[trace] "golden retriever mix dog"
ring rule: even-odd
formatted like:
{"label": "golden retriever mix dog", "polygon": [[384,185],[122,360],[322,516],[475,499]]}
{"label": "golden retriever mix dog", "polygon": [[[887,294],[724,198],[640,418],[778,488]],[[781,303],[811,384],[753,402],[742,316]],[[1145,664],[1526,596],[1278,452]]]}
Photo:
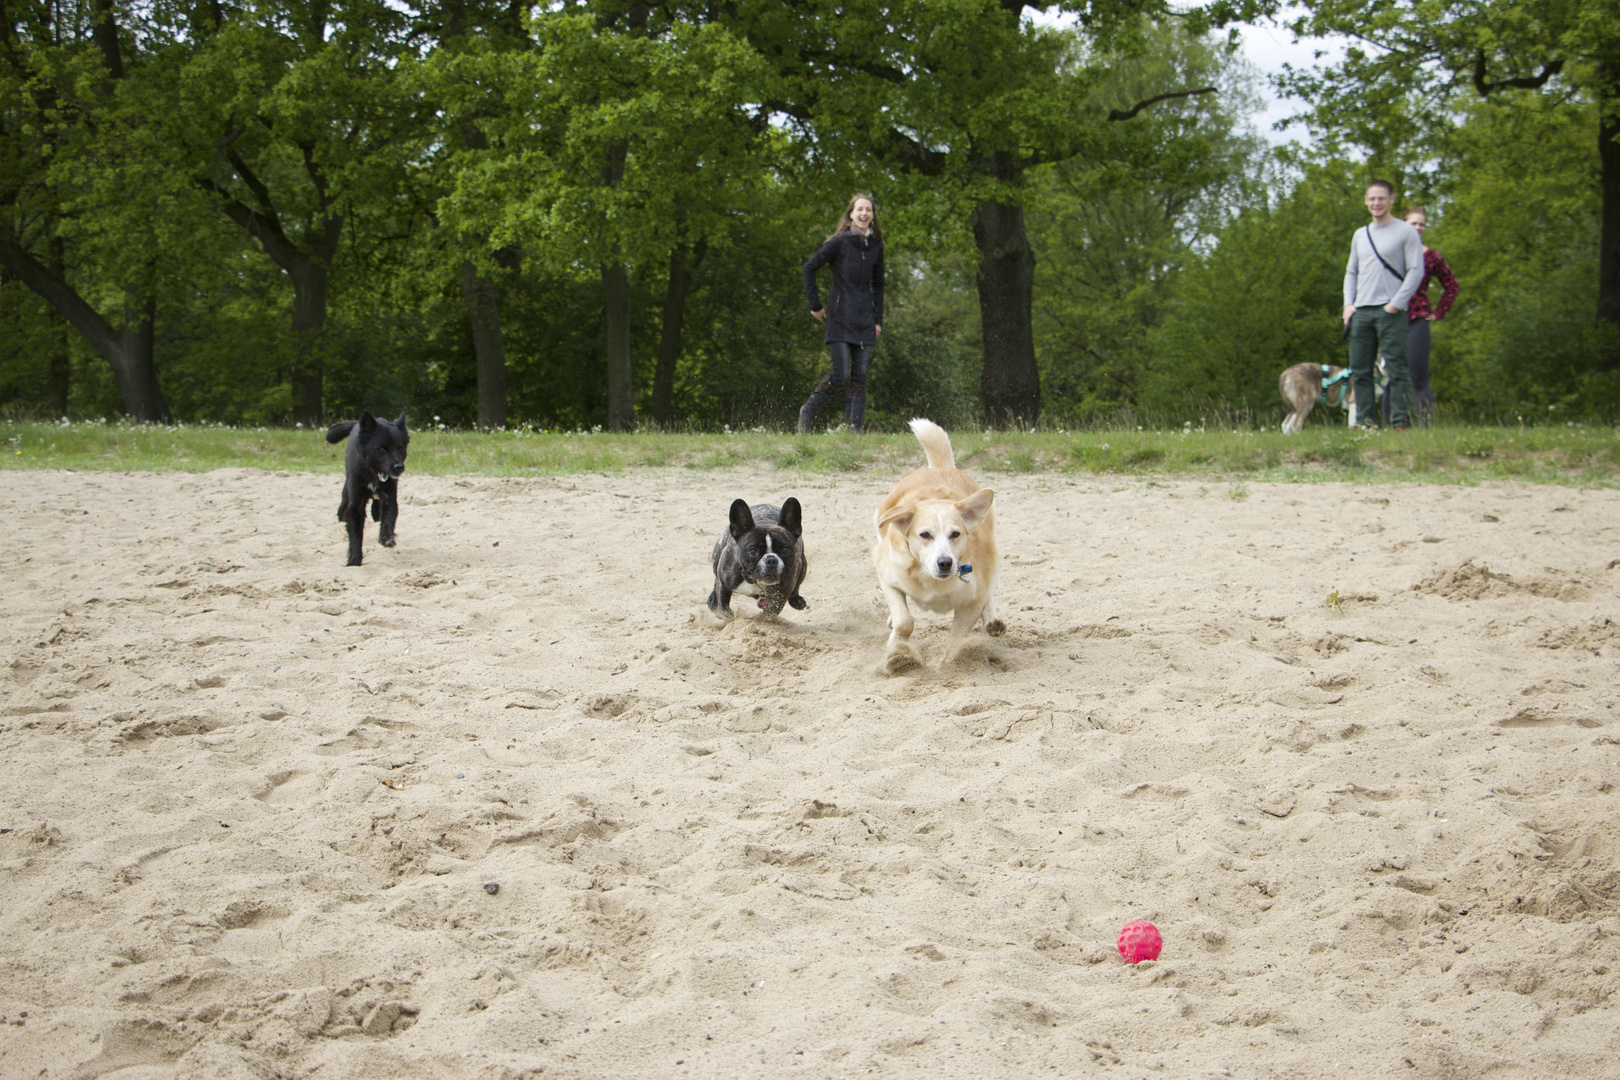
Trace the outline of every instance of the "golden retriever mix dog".
{"label": "golden retriever mix dog", "polygon": [[908,640],[915,626],[907,601],[929,611],[955,613],[944,662],[952,660],[981,614],[988,634],[999,637],[1006,629],[995,613],[994,586],[1000,560],[994,538],[993,491],[981,488],[956,466],[947,432],[927,419],[912,419],[910,426],[926,453],[928,465],[900,479],[873,516],[878,540],[872,552],[879,580],[890,609],[887,669],[893,674],[922,664]]}

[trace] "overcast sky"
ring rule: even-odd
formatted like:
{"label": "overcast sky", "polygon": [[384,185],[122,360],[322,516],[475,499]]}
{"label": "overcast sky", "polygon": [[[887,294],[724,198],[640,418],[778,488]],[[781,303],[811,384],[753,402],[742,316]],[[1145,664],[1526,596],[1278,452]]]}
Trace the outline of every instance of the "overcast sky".
{"label": "overcast sky", "polygon": [[[1292,33],[1282,26],[1268,21],[1256,26],[1240,26],[1244,55],[1267,78],[1282,72],[1284,64],[1290,64],[1297,69],[1307,69],[1319,63],[1331,62],[1343,55],[1343,43],[1326,39],[1306,39],[1296,42]],[[1307,104],[1296,98],[1283,98],[1268,82],[1263,91],[1268,108],[1254,120],[1262,135],[1276,144],[1295,140],[1309,142],[1308,132],[1302,127],[1294,126],[1281,133],[1272,129],[1277,122],[1307,111]],[[1323,60],[1319,61],[1314,57],[1317,50],[1325,53]]]}
{"label": "overcast sky", "polygon": [[[1343,43],[1326,39],[1307,39],[1296,42],[1292,33],[1279,23],[1268,20],[1258,25],[1243,25],[1238,27],[1245,57],[1255,66],[1262,78],[1261,94],[1267,108],[1253,120],[1259,133],[1276,145],[1293,140],[1309,142],[1308,132],[1302,127],[1291,127],[1285,131],[1273,130],[1277,122],[1308,111],[1306,104],[1298,99],[1285,98],[1278,93],[1269,78],[1281,73],[1285,64],[1291,64],[1297,69],[1309,68],[1320,62],[1331,62],[1343,55]],[[1072,24],[1072,17],[1053,12],[1049,14],[1026,8],[1027,16],[1038,22],[1054,25]],[[1288,7],[1282,12],[1282,22],[1300,14],[1300,8]],[[1318,61],[1314,55],[1319,49],[1325,53],[1323,61]]]}

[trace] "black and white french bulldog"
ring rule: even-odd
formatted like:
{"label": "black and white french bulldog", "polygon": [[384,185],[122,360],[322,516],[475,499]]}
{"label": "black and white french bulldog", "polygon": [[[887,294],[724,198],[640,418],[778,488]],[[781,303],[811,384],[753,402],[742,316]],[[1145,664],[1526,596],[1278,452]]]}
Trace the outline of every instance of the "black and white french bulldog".
{"label": "black and white french bulldog", "polygon": [[707,600],[708,608],[724,620],[734,616],[729,603],[734,592],[758,597],[757,606],[768,615],[778,615],[786,604],[803,611],[809,604],[797,593],[808,571],[803,542],[801,508],[797,499],[789,497],[780,509],[767,503],[751,506],[741,498],[731,504],[728,527],[719,537],[711,554],[716,583]]}
{"label": "black and white french bulldog", "polygon": [[337,517],[346,524],[349,544],[347,566],[362,565],[362,541],[366,503],[371,502],[373,519],[379,522],[379,542],[386,547],[395,547],[395,525],[398,513],[397,485],[404,468],[409,437],[403,412],[393,423],[375,418],[369,411],[363,411],[358,421],[346,420],[333,425],[326,434],[327,442],[335,444],[349,438],[345,458],[345,481]]}

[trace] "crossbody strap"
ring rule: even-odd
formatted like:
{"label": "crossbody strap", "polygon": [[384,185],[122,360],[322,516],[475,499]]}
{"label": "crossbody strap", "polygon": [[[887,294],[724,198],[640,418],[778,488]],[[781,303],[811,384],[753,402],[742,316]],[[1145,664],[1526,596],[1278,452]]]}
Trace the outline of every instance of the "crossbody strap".
{"label": "crossbody strap", "polygon": [[1366,237],[1370,246],[1379,262],[1383,265],[1383,267],[1398,279],[1404,282],[1405,274],[1397,271],[1384,259],[1373,241],[1370,229],[1370,224],[1366,228]]}

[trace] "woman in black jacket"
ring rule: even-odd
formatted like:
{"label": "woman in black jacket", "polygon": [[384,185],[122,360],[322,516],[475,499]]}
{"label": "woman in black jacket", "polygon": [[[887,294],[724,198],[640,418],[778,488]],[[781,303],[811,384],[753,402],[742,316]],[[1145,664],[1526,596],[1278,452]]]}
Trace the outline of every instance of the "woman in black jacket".
{"label": "woman in black jacket", "polygon": [[[847,381],[847,424],[857,433],[864,433],[865,384],[872,348],[880,334],[883,306],[883,240],[872,197],[859,193],[851,199],[835,232],[829,236],[820,249],[803,265],[802,276],[812,316],[826,325],[825,340],[831,352],[832,372],[821,379],[800,411],[799,428],[801,434],[811,432],[817,412],[829,401],[834,387]],[[832,272],[826,310],[822,306],[815,277],[817,269],[828,264]]]}

